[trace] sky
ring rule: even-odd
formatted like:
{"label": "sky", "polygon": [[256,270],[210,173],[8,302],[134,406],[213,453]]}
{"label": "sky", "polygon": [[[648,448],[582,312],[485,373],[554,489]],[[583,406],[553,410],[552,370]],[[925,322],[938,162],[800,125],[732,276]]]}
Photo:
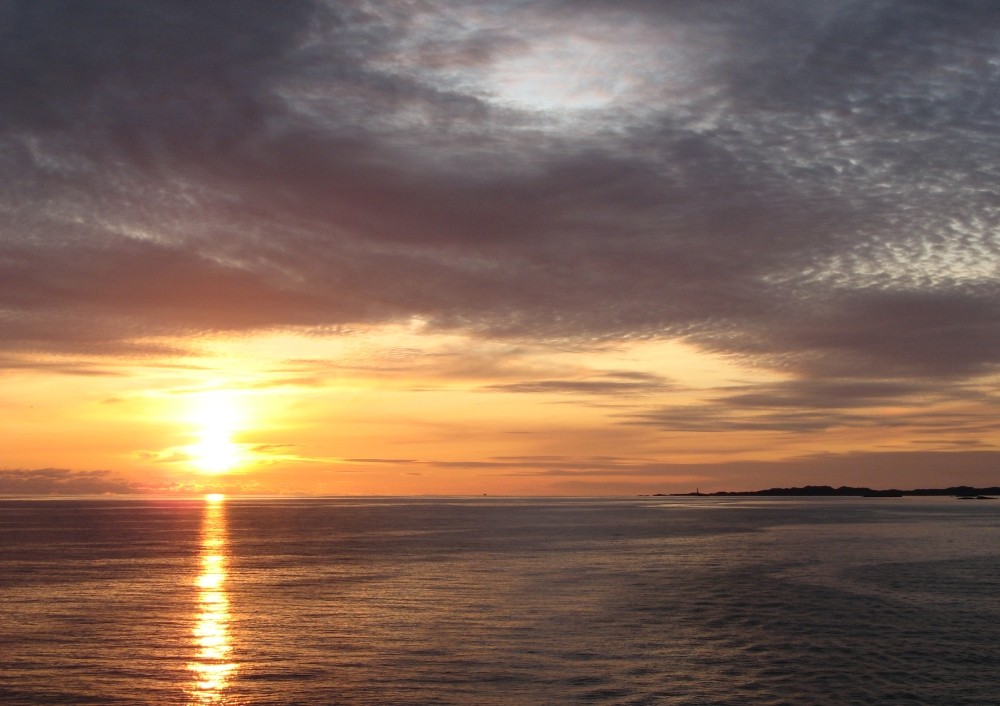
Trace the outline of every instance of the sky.
{"label": "sky", "polygon": [[990,0],[343,0],[100,0],[1,0],[0,19],[0,494],[160,493],[625,495],[824,484],[907,488],[1000,484],[1000,5]]}

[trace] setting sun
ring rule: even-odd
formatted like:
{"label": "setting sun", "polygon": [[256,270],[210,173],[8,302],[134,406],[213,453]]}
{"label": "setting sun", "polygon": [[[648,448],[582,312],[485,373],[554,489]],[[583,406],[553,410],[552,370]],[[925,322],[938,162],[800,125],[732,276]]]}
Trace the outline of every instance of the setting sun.
{"label": "setting sun", "polygon": [[244,415],[233,392],[218,390],[198,395],[193,407],[191,418],[197,429],[198,442],[188,448],[194,466],[202,472],[211,474],[222,473],[232,470],[243,462],[243,453],[240,445],[233,441],[233,437],[242,426]]}

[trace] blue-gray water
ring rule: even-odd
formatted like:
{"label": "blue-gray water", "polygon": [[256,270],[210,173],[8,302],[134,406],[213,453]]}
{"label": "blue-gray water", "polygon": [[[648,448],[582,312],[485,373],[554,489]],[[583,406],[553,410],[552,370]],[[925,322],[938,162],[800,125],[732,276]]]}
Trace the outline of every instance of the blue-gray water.
{"label": "blue-gray water", "polygon": [[0,704],[853,704],[1000,705],[1000,501],[962,501],[951,498],[856,499],[662,498],[559,500],[486,499],[289,500],[0,500]]}

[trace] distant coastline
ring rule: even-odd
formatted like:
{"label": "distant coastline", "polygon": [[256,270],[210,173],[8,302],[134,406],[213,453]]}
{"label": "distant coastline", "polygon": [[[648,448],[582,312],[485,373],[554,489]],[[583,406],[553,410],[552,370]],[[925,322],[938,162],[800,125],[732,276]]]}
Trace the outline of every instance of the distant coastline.
{"label": "distant coastline", "polygon": [[944,488],[924,488],[908,490],[889,489],[883,490],[861,487],[842,486],[838,487],[809,485],[804,487],[776,488],[752,491],[720,491],[705,493],[698,491],[686,493],[655,493],[653,497],[703,497],[726,496],[809,496],[832,497],[837,496],[858,497],[942,496],[980,497],[1000,495],[1000,486],[979,488],[966,486],[959,486]]}

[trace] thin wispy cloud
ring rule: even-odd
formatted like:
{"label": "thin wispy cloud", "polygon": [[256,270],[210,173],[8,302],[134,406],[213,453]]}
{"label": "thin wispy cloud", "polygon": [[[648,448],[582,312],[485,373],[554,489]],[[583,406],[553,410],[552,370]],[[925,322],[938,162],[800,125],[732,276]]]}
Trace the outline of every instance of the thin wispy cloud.
{"label": "thin wispy cloud", "polygon": [[483,389],[491,391],[532,394],[549,394],[634,396],[660,392],[671,389],[671,384],[664,378],[654,374],[629,371],[612,372],[601,375],[578,379],[537,380],[495,384]]}

